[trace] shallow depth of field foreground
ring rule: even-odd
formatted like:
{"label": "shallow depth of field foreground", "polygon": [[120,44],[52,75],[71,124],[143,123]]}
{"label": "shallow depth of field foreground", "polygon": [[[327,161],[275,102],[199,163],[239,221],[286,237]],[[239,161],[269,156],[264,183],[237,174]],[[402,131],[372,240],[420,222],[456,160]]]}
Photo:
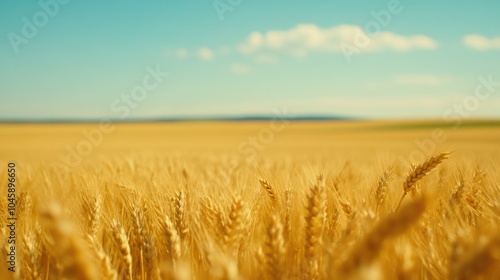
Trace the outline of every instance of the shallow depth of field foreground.
{"label": "shallow depth of field foreground", "polygon": [[2,255],[1,279],[162,279],[500,279],[500,125],[490,122],[464,122],[458,130],[449,127],[437,130],[441,123],[285,122],[273,131],[271,122],[213,123],[116,124],[113,131],[96,140],[87,155],[68,153],[86,138],[84,131],[96,130],[98,124],[62,125],[0,125],[1,220],[7,222],[7,163],[15,160],[17,171],[17,262],[15,275],[7,271],[8,228],[3,226],[0,231]]}

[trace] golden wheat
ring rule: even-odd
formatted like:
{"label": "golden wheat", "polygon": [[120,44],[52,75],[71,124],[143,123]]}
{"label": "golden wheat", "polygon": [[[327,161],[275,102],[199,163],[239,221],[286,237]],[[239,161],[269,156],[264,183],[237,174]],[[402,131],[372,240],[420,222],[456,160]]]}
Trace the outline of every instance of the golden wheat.
{"label": "golden wheat", "polygon": [[[406,175],[406,166],[397,163],[397,153],[381,166],[374,166],[374,156],[356,151],[348,154],[342,152],[325,155],[284,158],[270,155],[251,162],[234,156],[195,154],[138,156],[138,155],[95,158],[66,173],[59,173],[45,166],[29,165],[34,170],[26,179],[30,187],[20,184],[19,189],[18,271],[14,274],[0,271],[0,279],[306,279],[475,279],[496,279],[500,277],[498,233],[500,229],[500,158],[494,153],[484,153],[474,161],[471,154],[458,152],[447,162],[449,153],[438,154],[413,167]],[[0,238],[3,262],[9,249],[7,228],[1,228]],[[390,188],[398,180],[403,181],[403,190]],[[427,176],[439,165],[439,176]],[[58,201],[57,206],[47,202]]]}
{"label": "golden wheat", "polygon": [[417,166],[412,166],[410,170],[411,170],[403,184],[403,194],[401,198],[396,207],[396,211],[398,210],[405,196],[416,188],[416,183],[422,179],[431,171],[435,168],[446,159],[447,159],[450,153],[441,153],[431,157],[421,164]]}
{"label": "golden wheat", "polygon": [[324,223],[325,207],[325,191],[321,176],[319,176],[317,183],[313,185],[307,198],[306,215],[305,219],[306,223],[304,256],[306,268],[306,274],[309,279],[318,278],[319,270],[319,259],[317,258],[321,243],[322,232]]}
{"label": "golden wheat", "polygon": [[262,187],[266,192],[271,200],[274,201],[276,200],[276,197],[275,192],[273,188],[269,182],[265,180],[261,179],[259,179],[260,184]]}
{"label": "golden wheat", "polygon": [[128,238],[123,228],[118,221],[113,219],[111,223],[112,231],[112,235],[117,246],[119,250],[122,264],[123,268],[122,272],[119,274],[123,277],[128,279],[132,279],[133,274],[133,269],[132,256]]}

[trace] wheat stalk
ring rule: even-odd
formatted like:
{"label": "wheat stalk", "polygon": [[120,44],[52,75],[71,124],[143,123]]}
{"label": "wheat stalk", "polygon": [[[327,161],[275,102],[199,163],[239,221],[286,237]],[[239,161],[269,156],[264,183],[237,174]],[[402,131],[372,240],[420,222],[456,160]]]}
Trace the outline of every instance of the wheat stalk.
{"label": "wheat stalk", "polygon": [[285,198],[286,196],[285,205],[285,213],[284,230],[284,234],[285,240],[289,240],[289,237],[292,230],[291,228],[292,226],[292,205],[293,195],[291,189],[286,189],[285,192]]}

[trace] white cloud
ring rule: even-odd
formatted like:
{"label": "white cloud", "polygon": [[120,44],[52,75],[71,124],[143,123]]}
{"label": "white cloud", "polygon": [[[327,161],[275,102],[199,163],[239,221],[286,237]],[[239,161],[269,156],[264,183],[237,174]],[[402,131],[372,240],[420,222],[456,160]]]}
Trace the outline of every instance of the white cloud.
{"label": "white cloud", "polygon": [[176,56],[179,58],[186,58],[188,55],[188,53],[186,49],[182,48],[178,48],[176,51]]}
{"label": "white cloud", "polygon": [[202,59],[208,61],[213,59],[214,57],[214,52],[210,49],[205,47],[198,49],[198,56]]}
{"label": "white cloud", "polygon": [[260,54],[255,57],[256,62],[262,64],[273,64],[277,62],[278,60],[276,56],[264,54]]}
{"label": "white cloud", "polygon": [[318,102],[326,106],[337,109],[354,108],[364,109],[369,108],[373,108],[375,103],[377,107],[384,108],[392,108],[404,106],[424,106],[439,107],[447,104],[447,99],[443,97],[428,95],[410,95],[406,96],[395,96],[387,97],[389,96],[381,97],[383,96],[357,97],[341,96],[333,98],[333,97],[318,98]]}
{"label": "white cloud", "polygon": [[417,49],[421,49],[428,50],[437,48],[437,42],[433,39],[423,35],[405,36],[385,31],[373,36],[368,36],[361,27],[354,25],[341,25],[328,28],[321,28],[313,24],[300,24],[293,28],[286,30],[272,30],[264,33],[256,32],[252,32],[245,41],[238,46],[239,51],[244,54],[253,54],[263,50],[267,50],[284,52],[291,55],[302,56],[310,52],[329,52],[338,53],[342,52],[342,44],[348,44],[357,48],[361,51],[377,51],[390,50],[402,52]]}
{"label": "white cloud", "polygon": [[464,36],[463,41],[464,45],[470,48],[478,51],[482,51],[498,49],[500,50],[500,37],[492,38],[491,39],[477,34],[472,34]]}
{"label": "white cloud", "polygon": [[233,64],[232,64],[230,69],[232,73],[243,74],[248,73],[252,70],[251,67],[248,66],[243,64],[235,63]]}
{"label": "white cloud", "polygon": [[448,83],[452,81],[452,78],[449,76],[442,76],[426,74],[408,74],[404,75],[400,75],[396,76],[393,78],[393,82],[400,85],[422,85],[431,86]]}

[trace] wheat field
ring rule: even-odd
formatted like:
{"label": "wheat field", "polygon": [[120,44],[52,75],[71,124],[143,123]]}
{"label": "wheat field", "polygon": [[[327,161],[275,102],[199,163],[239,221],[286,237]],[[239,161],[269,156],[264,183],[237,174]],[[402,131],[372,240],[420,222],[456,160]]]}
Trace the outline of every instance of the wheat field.
{"label": "wheat field", "polygon": [[0,124],[0,178],[1,182],[0,219],[7,222],[7,167],[9,162],[16,162],[16,265],[14,273],[8,271],[9,229],[4,225],[0,231],[2,255],[1,279],[500,279],[500,127],[497,122],[466,123],[457,129],[447,127],[442,130],[445,140],[437,142],[430,139],[441,123],[393,122],[290,122],[264,139],[258,136],[271,124],[264,122],[178,123],[119,124],[73,166],[64,165],[70,149],[85,138],[83,131],[95,130],[96,124]]}

